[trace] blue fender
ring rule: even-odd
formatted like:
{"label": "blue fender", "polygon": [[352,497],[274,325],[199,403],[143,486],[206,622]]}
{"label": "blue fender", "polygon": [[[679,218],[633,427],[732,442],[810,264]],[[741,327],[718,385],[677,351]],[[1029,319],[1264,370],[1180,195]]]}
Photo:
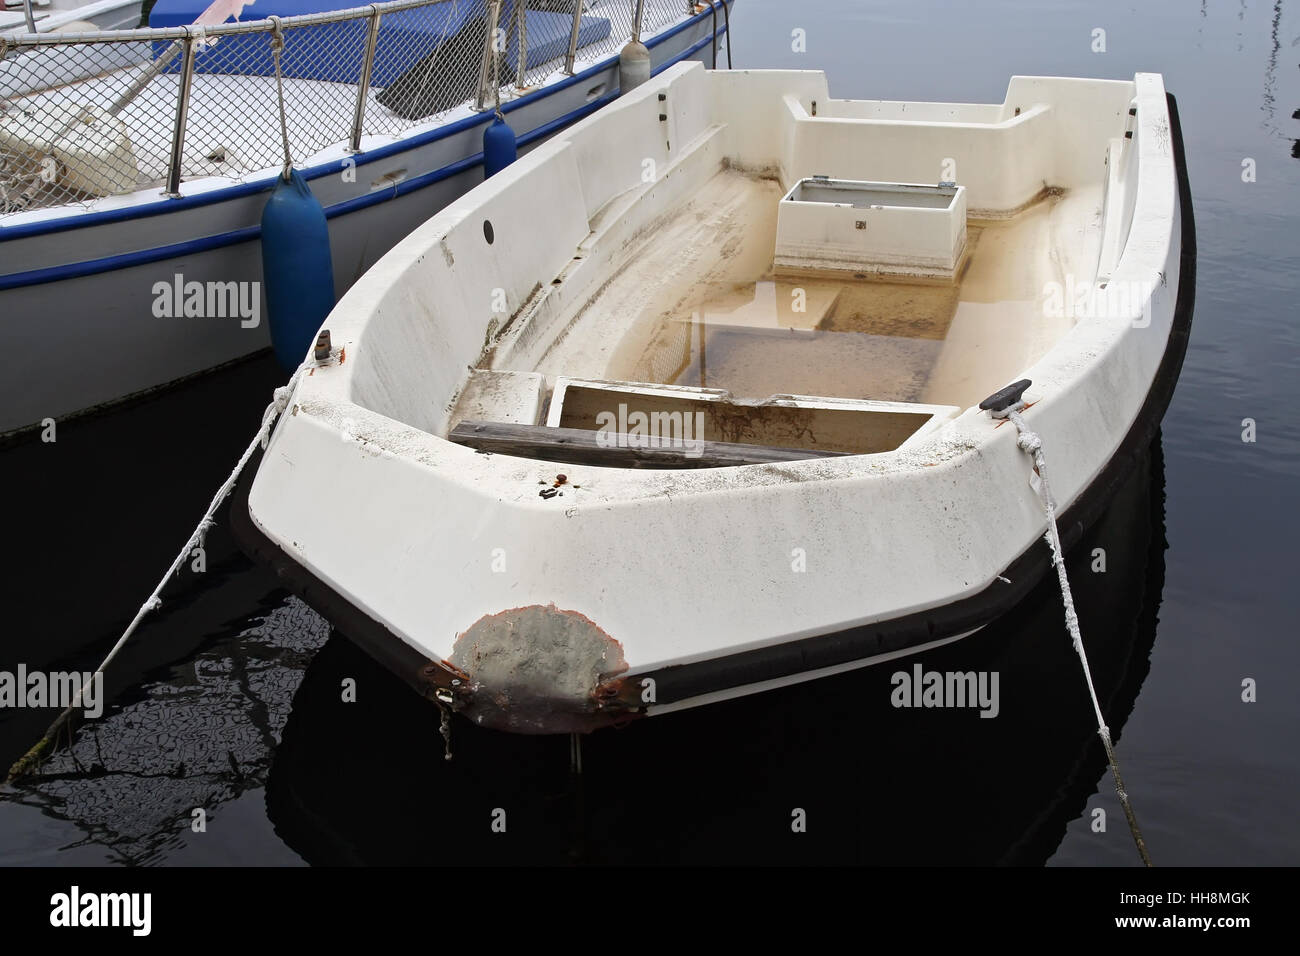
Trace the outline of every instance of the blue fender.
{"label": "blue fender", "polygon": [[328,228],[323,208],[298,172],[293,169],[288,180],[279,177],[262,213],[261,234],[264,287],[269,315],[268,325],[277,362],[287,371],[293,371],[302,362],[318,331],[336,302]]}
{"label": "blue fender", "polygon": [[484,172],[485,180],[515,161],[517,157],[517,140],[513,130],[501,117],[496,117],[485,129],[483,134]]}

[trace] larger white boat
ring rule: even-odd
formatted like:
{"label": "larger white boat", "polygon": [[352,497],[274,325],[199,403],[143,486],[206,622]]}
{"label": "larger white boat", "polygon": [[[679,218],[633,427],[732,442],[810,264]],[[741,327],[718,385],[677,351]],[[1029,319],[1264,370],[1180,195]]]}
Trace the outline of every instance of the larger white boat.
{"label": "larger white boat", "polygon": [[[137,394],[256,352],[268,345],[259,222],[284,154],[273,49],[281,43],[284,109],[291,159],[325,210],[329,223],[334,285],[340,294],[400,238],[483,178],[483,133],[499,106],[523,152],[619,95],[619,52],[634,35],[648,48],[654,72],[686,58],[713,63],[726,37],[731,3],[673,0],[400,0],[334,11],[329,0],[259,0],[255,3],[158,0],[150,14],[151,29],[93,30],[80,21],[39,22],[37,34],[0,34],[0,349],[10,366],[0,381],[0,435]],[[117,24],[123,4],[105,0],[66,14]]]}
{"label": "larger white boat", "polygon": [[[241,541],[340,627],[432,699],[488,727],[535,733],[580,731],[840,672],[953,641],[984,626],[1024,597],[1050,565],[1042,487],[1047,468],[1065,548],[1097,517],[1158,426],[1182,365],[1195,293],[1195,239],[1176,108],[1156,73],[1123,81],[1015,76],[1001,104],[834,100],[821,72],[714,71],[681,63],[538,149],[420,226],[362,278],[332,312],[255,474],[231,507]],[[1036,470],[1018,439],[1036,432],[1045,457]]]}

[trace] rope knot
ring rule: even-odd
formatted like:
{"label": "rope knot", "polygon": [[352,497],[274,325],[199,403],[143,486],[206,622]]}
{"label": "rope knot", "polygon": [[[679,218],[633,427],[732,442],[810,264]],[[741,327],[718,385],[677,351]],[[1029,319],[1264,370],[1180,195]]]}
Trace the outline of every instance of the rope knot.
{"label": "rope knot", "polygon": [[268,447],[271,427],[277,416],[284,412],[287,407],[304,369],[308,367],[305,359],[286,383],[274,390],[272,402],[265,409],[259,434],[260,443],[263,450]]}
{"label": "rope knot", "polygon": [[272,51],[277,57],[283,49],[285,44],[280,16],[272,15],[267,18],[272,21],[273,26],[272,35],[270,43]]}
{"label": "rope knot", "polygon": [[1041,440],[1037,434],[1031,431],[1023,431],[1018,435],[1017,442],[1020,449],[1027,452],[1034,453],[1040,450],[1042,445]]}

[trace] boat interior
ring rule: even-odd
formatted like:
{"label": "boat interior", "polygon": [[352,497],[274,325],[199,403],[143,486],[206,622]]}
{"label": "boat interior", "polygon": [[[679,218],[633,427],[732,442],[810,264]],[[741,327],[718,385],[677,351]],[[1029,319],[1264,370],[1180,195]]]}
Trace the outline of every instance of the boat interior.
{"label": "boat interior", "polygon": [[[540,167],[524,170],[438,239],[444,255],[424,258],[426,279],[449,258],[473,286],[473,258],[487,251],[485,282],[503,272],[523,279],[493,293],[518,296],[517,306],[495,312],[441,403],[417,404],[438,395],[428,369],[404,396],[359,373],[353,398],[410,424],[473,447],[535,458],[630,467],[699,467],[901,449],[1015,379],[1071,331],[1071,309],[1050,307],[1046,290],[1096,284],[1114,267],[1131,218],[1136,170],[1132,82],[1015,79],[1002,105],[888,103],[829,99],[821,74],[722,74],[684,68],[666,91],[623,106],[608,128],[582,127]],[[511,197],[522,188],[543,189],[526,204],[548,224],[547,252],[520,264]],[[582,138],[589,130],[605,142],[630,139],[624,183],[586,176]],[[373,342],[419,333],[409,289],[395,302],[380,302],[366,332]],[[420,306],[444,346],[470,346],[439,309]],[[743,448],[738,455],[681,454],[682,439]],[[632,132],[640,126],[667,143],[658,157]],[[405,310],[409,321],[386,321],[390,306]],[[664,120],[685,95],[698,100]]]}
{"label": "boat interior", "polygon": [[[962,409],[976,403],[1030,365],[1072,326],[1072,319],[1042,315],[1041,291],[1046,283],[1060,280],[1070,251],[1061,247],[1061,235],[1082,235],[1077,254],[1095,256],[1101,235],[1093,224],[1098,191],[1049,192],[1005,221],[970,221],[962,268],[950,279],[884,273],[782,272],[773,264],[781,183],[731,168],[721,168],[646,237],[620,271],[565,322],[565,335],[539,355],[488,356],[472,380],[505,372],[535,374],[507,377],[512,387],[493,390],[504,401],[507,391],[536,390],[565,405],[547,420],[571,426],[583,417],[567,408],[576,392],[556,387],[577,380],[629,383],[624,396],[644,404],[636,389],[646,385],[683,386],[679,402],[785,402],[789,419],[808,398],[835,399],[843,410],[864,402],[863,429],[880,416],[884,404]],[[779,440],[756,420],[748,439],[754,444],[820,447],[821,428]],[[451,421],[495,415],[478,383],[463,393]],[[834,450],[862,452],[888,449],[864,437]],[[771,408],[761,419],[779,429],[781,417]],[[898,434],[890,428],[879,437],[891,443]]]}

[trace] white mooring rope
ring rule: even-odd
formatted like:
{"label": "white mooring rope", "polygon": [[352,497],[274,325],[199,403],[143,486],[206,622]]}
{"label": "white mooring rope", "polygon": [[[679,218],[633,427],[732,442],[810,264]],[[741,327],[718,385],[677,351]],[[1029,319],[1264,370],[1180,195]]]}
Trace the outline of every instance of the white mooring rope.
{"label": "white mooring rope", "polygon": [[11,782],[31,771],[54,740],[57,733],[81,704],[84,693],[96,674],[103,672],[129,640],[145,617],[160,606],[162,590],[195,548],[203,545],[207,531],[215,525],[214,514],[233,488],[243,470],[259,445],[266,449],[272,424],[285,409],[296,385],[304,370],[309,367],[310,359],[303,362],[284,385],[275,390],[272,401],[263,413],[261,426],[239,459],[233,470],[217,491],[200,521],[150,595],[140,607],[126,629],[88,680],[80,685],[71,703],[54,721],[40,740],[25,755],[12,765],[7,775],[7,782]]}
{"label": "white mooring rope", "polygon": [[1056,505],[1049,488],[1041,438],[1028,427],[1019,413],[1025,406],[1022,401],[995,416],[1011,420],[1018,430],[1018,447],[1031,457],[1037,477],[1036,489],[1044,504],[1047,521],[1045,536],[1050,548],[1064,604],[1066,625],[1081,663],[1088,690],[1095,713],[1098,729],[1115,783],[1116,790],[1144,866],[1151,867],[1152,863],[1127,794],[1109,732],[1096,693],[1066,572],[1063,548],[1060,541],[1055,512]]}

